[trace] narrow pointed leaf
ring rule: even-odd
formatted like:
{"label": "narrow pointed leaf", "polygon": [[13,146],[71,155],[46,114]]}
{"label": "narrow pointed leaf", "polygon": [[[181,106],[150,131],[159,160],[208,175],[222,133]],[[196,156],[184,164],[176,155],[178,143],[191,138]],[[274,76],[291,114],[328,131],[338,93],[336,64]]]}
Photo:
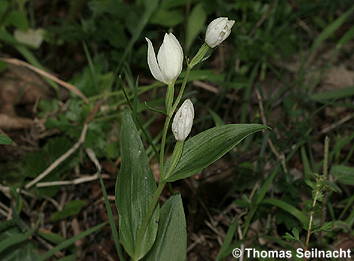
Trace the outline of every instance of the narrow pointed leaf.
{"label": "narrow pointed leaf", "polygon": [[282,200],[276,199],[264,199],[262,202],[262,204],[269,204],[280,208],[292,215],[299,220],[304,227],[306,227],[308,224],[308,219],[305,214],[300,211],[300,210],[286,202]]}
{"label": "narrow pointed leaf", "polygon": [[0,253],[7,249],[8,248],[20,243],[29,239],[33,232],[34,231],[29,231],[25,233],[15,233],[10,237],[5,239],[1,241],[0,246]]}
{"label": "narrow pointed leaf", "polygon": [[73,244],[77,241],[89,235],[98,231],[106,225],[106,223],[102,223],[98,225],[97,225],[82,232],[57,245],[57,246],[52,248],[44,254],[38,257],[37,261],[42,261],[46,260],[51,257],[56,253],[68,247]]}
{"label": "narrow pointed leaf", "polygon": [[199,172],[223,156],[249,135],[267,128],[266,126],[258,124],[228,124],[222,126],[211,128],[189,139],[185,142],[181,158],[174,171],[167,177],[165,181],[170,182],[189,177]]}
{"label": "narrow pointed leaf", "polygon": [[165,202],[161,209],[160,216],[159,228],[155,243],[152,249],[144,259],[146,261],[166,260],[171,261],[182,261],[186,260],[187,246],[187,240],[186,223],[181,196],[179,195],[174,195],[169,199]]}
{"label": "narrow pointed leaf", "polygon": [[[123,246],[129,255],[137,260],[141,259],[151,248],[156,237],[158,225],[159,207],[157,207],[142,239],[140,240],[137,239],[138,231],[148,210],[149,203],[156,188],[156,184],[149,166],[148,158],[136,127],[129,111],[123,112],[120,141],[122,162],[120,172],[119,170],[116,186],[116,201],[119,217],[119,230],[120,240]],[[137,246],[137,242],[141,242],[141,246]]]}

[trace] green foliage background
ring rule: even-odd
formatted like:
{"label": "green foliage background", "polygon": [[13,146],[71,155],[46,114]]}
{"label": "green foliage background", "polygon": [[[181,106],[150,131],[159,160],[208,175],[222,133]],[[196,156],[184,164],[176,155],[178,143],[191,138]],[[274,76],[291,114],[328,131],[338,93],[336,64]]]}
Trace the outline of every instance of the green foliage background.
{"label": "green foliage background", "polygon": [[[186,57],[192,57],[203,42],[206,25],[215,17],[224,16],[237,20],[230,37],[216,50],[191,75],[186,97],[192,97],[197,111],[192,134],[226,123],[262,123],[263,115],[272,131],[248,138],[234,151],[202,173],[183,182],[177,182],[169,189],[181,192],[187,217],[190,245],[197,242],[196,238],[205,238],[188,252],[190,260],[222,260],[230,255],[232,249],[246,243],[258,249],[268,249],[275,246],[289,249],[304,245],[308,227],[307,220],[310,215],[316,217],[310,246],[328,249],[340,245],[339,232],[353,243],[354,203],[353,118],[353,85],[328,90],[321,88],[323,78],[334,68],[345,66],[348,71],[353,71],[354,6],[351,0],[334,1],[328,0],[315,1],[247,0],[230,1],[222,0],[137,0],[133,1],[105,0],[52,1],[2,0],[0,4],[0,57],[14,57],[54,74],[77,87],[89,99],[87,104],[79,97],[48,80],[51,98],[39,102],[35,117],[43,120],[45,129],[55,131],[53,135],[35,141],[34,149],[27,152],[20,138],[23,134],[8,132],[0,133],[0,144],[10,144],[9,136],[15,143],[15,150],[23,152],[18,156],[0,158],[0,182],[4,188],[0,194],[0,202],[12,212],[11,218],[0,215],[0,260],[36,260],[37,255],[55,246],[68,261],[93,255],[98,261],[103,255],[93,244],[105,244],[111,233],[108,227],[98,226],[108,218],[98,216],[99,208],[92,206],[89,200],[91,185],[87,184],[33,188],[25,194],[16,189],[23,187],[68,150],[79,139],[83,124],[94,111],[83,146],[41,181],[60,181],[73,179],[76,170],[94,175],[95,169],[84,151],[88,148],[92,149],[99,160],[119,168],[121,111],[130,105],[142,135],[150,165],[156,163],[154,152],[162,126],[161,117],[148,108],[163,107],[165,88],[150,75],[146,60],[147,45],[144,36],[152,40],[156,50],[165,32],[173,32],[182,44]],[[42,45],[37,48],[16,40],[15,32],[39,28],[44,30]],[[70,222],[74,219],[82,220],[81,231],[95,227],[84,235],[62,234],[59,222]],[[329,175],[322,180],[324,156],[323,147],[325,135],[331,139],[328,155]],[[49,205],[50,200],[60,201],[63,193],[70,194],[61,210]],[[108,193],[113,193],[117,170],[105,180]],[[88,236],[83,246],[73,245],[76,239]],[[106,251],[116,259],[112,239]],[[262,116],[256,92],[260,94],[264,111]],[[170,132],[167,151],[171,151],[173,138]],[[2,61],[0,67],[2,72],[7,71],[8,65]],[[318,203],[313,207],[314,195],[318,195]],[[324,132],[329,125],[334,128]]]}

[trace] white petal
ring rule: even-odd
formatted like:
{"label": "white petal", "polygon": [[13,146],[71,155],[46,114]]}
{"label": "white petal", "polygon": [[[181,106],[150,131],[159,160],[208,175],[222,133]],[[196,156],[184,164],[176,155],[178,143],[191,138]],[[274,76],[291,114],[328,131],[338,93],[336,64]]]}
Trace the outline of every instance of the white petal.
{"label": "white petal", "polygon": [[179,51],[180,65],[179,63],[180,67],[180,72],[181,72],[183,64],[183,59],[184,57],[183,50],[177,38],[171,33],[169,35],[171,40],[175,46],[175,49]]}
{"label": "white petal", "polygon": [[172,66],[171,57],[172,57],[173,49],[171,47],[168,34],[166,33],[164,36],[163,42],[161,46],[157,55],[157,59],[161,69],[163,76],[164,74],[165,79],[171,83],[175,78],[175,73],[174,66]]}
{"label": "white petal", "polygon": [[147,61],[151,72],[155,79],[156,79],[167,84],[168,84],[165,79],[165,78],[162,73],[159,65],[156,58],[155,52],[153,46],[151,42],[148,38],[145,37],[146,40],[148,44],[148,50]]}
{"label": "white petal", "polygon": [[179,43],[177,39],[171,34],[165,34],[164,39],[157,56],[158,62],[160,66],[162,73],[168,81],[172,82],[178,77],[181,72],[182,68],[183,58],[183,53],[182,48]]}
{"label": "white petal", "polygon": [[160,47],[157,56],[157,60],[161,70],[161,72],[163,76],[166,80],[167,82],[171,83],[173,78],[169,77],[167,70],[168,64],[167,66],[169,56],[168,53],[168,51],[165,44],[167,40],[167,34],[165,34],[163,42]]}

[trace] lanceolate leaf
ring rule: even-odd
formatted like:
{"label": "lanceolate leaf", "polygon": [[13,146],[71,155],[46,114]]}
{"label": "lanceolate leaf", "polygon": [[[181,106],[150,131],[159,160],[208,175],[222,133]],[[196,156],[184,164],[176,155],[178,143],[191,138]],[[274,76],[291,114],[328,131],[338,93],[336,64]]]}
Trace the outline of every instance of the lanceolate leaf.
{"label": "lanceolate leaf", "polygon": [[165,181],[170,182],[189,177],[199,172],[223,156],[238,144],[245,138],[251,134],[267,128],[266,126],[258,124],[229,124],[209,129],[189,139],[185,142],[181,158],[174,171],[167,177]]}
{"label": "lanceolate leaf", "polygon": [[[138,231],[147,212],[148,207],[153,194],[156,189],[156,185],[151,171],[149,167],[148,159],[138,132],[134,123],[130,112],[126,111],[123,114],[120,141],[122,163],[118,176],[116,186],[116,200],[119,216],[119,234],[121,242],[128,254],[136,260],[140,259],[149,251],[153,244],[157,233],[159,213],[159,207],[157,207],[150,222],[148,224],[144,237],[140,240],[137,239]],[[141,242],[141,246],[137,246],[137,242]]]}
{"label": "lanceolate leaf", "polygon": [[179,195],[174,195],[169,199],[165,202],[161,209],[159,227],[158,232],[155,243],[152,249],[144,259],[146,261],[166,260],[171,261],[182,261],[186,260],[187,246],[187,240],[186,223],[181,196]]}

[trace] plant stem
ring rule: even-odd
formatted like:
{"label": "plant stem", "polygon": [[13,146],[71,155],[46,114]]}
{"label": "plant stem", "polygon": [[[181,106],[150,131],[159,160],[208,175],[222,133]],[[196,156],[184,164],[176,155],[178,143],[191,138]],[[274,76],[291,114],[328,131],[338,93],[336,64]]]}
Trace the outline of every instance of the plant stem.
{"label": "plant stem", "polygon": [[192,59],[190,63],[187,65],[190,66],[192,68],[203,60],[204,57],[207,53],[210,48],[205,42],[200,48],[197,53]]}
{"label": "plant stem", "polygon": [[162,176],[164,171],[164,153],[166,141],[166,138],[169,125],[171,118],[172,117],[168,114],[165,120],[165,122],[163,130],[161,143],[160,154],[160,176]]}
{"label": "plant stem", "polygon": [[162,181],[166,180],[170,175],[177,165],[179,161],[182,154],[183,149],[184,141],[177,141],[175,145],[175,146],[171,159],[171,165],[170,163],[169,169],[166,170],[166,173],[162,173],[164,174],[161,178]]}
{"label": "plant stem", "polygon": [[165,99],[166,113],[167,114],[164,125],[162,136],[160,151],[160,159],[159,157],[160,165],[160,174],[161,176],[164,170],[164,158],[165,148],[167,133],[170,121],[173,114],[172,106],[174,98],[174,86],[175,82],[174,82],[168,85],[168,87],[166,97]]}
{"label": "plant stem", "polygon": [[328,163],[329,159],[328,161],[329,147],[329,138],[327,135],[325,138],[324,154],[323,171],[323,175],[326,181],[328,178]]}
{"label": "plant stem", "polygon": [[171,111],[174,98],[174,81],[173,83],[168,85],[167,93],[165,101],[166,111],[167,115]]}
{"label": "plant stem", "polygon": [[190,63],[188,63],[186,73],[181,86],[179,93],[175,102],[172,109],[173,113],[175,111],[183,95],[189,76],[190,72],[193,68],[196,65],[202,61],[204,57],[207,53],[210,48],[205,42],[198,51],[197,53],[192,59]]}
{"label": "plant stem", "polygon": [[[310,239],[312,226],[314,213],[314,211],[315,210],[311,210],[309,222],[308,227],[306,239],[305,244],[305,250],[307,250],[309,245],[309,241]],[[316,204],[318,195],[319,195],[319,191],[318,188],[316,188],[317,190],[314,197],[312,205],[312,209],[314,209],[314,208]]]}
{"label": "plant stem", "polygon": [[[329,143],[330,141],[328,136],[325,137],[324,148],[324,152],[323,171],[323,177],[324,181],[328,181],[328,172],[329,154]],[[326,193],[323,198],[322,205],[322,210],[321,221],[321,227],[324,224],[327,216],[327,205],[329,194],[330,193]],[[320,231],[319,236],[320,239],[322,239],[323,231]]]}
{"label": "plant stem", "polygon": [[178,95],[174,104],[173,105],[172,109],[172,113],[171,117],[173,114],[173,113],[176,109],[182,97],[188,80],[190,72],[192,68],[188,64],[187,68],[186,73],[184,78]]}
{"label": "plant stem", "polygon": [[[326,136],[325,140],[324,151],[323,171],[323,175],[322,177],[318,177],[316,183],[316,191],[313,199],[312,208],[309,221],[307,234],[305,244],[306,251],[308,249],[312,226],[314,213],[314,208],[316,204],[317,200],[318,197],[321,192],[323,184],[322,185],[323,181],[327,181],[328,179],[328,164],[329,144],[329,138]],[[324,217],[325,212],[325,208],[327,200],[327,196],[324,196],[323,203],[323,207],[322,218],[321,223],[323,224],[325,220],[325,215]]]}

